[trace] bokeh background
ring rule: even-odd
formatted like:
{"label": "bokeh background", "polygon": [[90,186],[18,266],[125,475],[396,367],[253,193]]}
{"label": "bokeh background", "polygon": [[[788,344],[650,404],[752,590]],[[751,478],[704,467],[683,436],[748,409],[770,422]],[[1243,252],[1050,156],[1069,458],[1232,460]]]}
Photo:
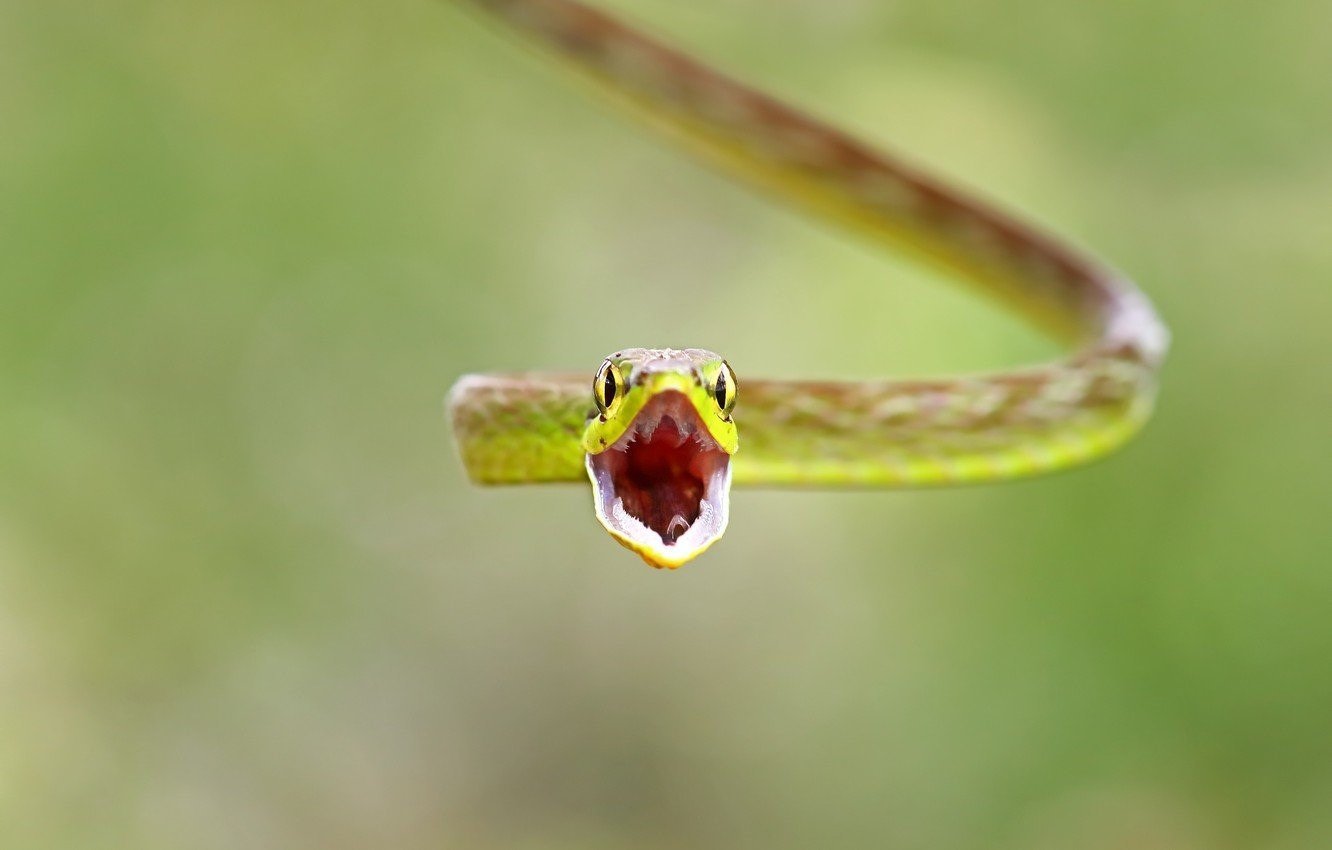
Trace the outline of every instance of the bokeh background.
{"label": "bokeh background", "polygon": [[613,4],[709,57],[1100,250],[1143,282],[1176,332],[1157,420],[1120,456],[1082,472],[1011,485],[922,493],[737,493],[727,539],[677,574],[651,571],[605,537],[578,487],[477,491],[464,482],[441,411],[446,388],[465,371],[526,368],[588,369],[621,345],[709,346],[745,375],[862,377],[981,369],[1047,357],[1053,349],[1002,313],[854,240],[770,206],[662,146],[454,8],[427,0],[237,0],[233,2],[0,0],[0,848],[768,848],[1310,850],[1332,846],[1332,484],[1328,337],[1332,308],[1332,8],[1318,0],[1247,2],[1004,0],[640,0]]}

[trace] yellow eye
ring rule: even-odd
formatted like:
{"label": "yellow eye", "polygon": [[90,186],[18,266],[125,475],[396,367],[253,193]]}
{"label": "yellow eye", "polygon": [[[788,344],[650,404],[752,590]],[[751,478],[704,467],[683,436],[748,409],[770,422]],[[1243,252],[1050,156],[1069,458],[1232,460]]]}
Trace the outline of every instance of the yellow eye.
{"label": "yellow eye", "polygon": [[717,371],[712,388],[713,397],[720,411],[724,417],[729,417],[736,404],[738,387],[734,373],[729,365],[724,360]]}
{"label": "yellow eye", "polygon": [[603,416],[610,416],[618,406],[625,390],[623,377],[617,366],[607,359],[597,371],[593,383],[593,390],[596,403]]}

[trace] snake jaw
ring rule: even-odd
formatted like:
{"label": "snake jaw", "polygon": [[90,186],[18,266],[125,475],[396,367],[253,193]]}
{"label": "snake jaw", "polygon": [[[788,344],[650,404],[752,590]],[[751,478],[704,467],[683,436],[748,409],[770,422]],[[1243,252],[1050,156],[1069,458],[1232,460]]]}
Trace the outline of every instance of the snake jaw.
{"label": "snake jaw", "polygon": [[618,542],[640,555],[651,566],[675,569],[703,552],[724,533],[728,522],[731,476],[730,455],[712,438],[689,399],[680,392],[669,391],[652,396],[618,440],[601,452],[586,454],[586,467],[593,486],[595,512],[600,522]]}

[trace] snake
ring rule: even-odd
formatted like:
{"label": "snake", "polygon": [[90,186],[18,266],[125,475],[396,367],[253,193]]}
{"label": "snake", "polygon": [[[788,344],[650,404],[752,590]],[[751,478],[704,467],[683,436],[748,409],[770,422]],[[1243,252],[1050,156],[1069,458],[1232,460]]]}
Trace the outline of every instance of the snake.
{"label": "snake", "polygon": [[822,380],[740,379],[724,357],[704,348],[634,348],[615,351],[589,372],[525,372],[463,375],[448,393],[446,407],[459,456],[470,480],[481,485],[590,482],[595,516],[610,535],[653,567],[674,569],[698,556],[724,535],[729,521],[731,487],[902,488],[1004,481],[1063,470],[1103,457],[1138,433],[1153,410],[1170,334],[1150,301],[1126,275],[1091,255],[716,69],[598,9],[573,0],[450,0],[511,32],[700,157],[765,194],[945,272],[994,298],[1061,344],[1067,353],[1055,361],[990,373],[924,379]]}

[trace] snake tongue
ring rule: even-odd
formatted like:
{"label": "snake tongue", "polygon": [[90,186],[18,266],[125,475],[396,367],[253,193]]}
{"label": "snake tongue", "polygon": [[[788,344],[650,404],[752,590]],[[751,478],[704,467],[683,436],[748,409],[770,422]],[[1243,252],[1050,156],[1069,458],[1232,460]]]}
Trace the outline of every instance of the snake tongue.
{"label": "snake tongue", "polygon": [[650,399],[618,442],[601,453],[587,456],[587,468],[595,490],[595,505],[598,519],[619,542],[639,553],[650,565],[675,568],[697,555],[722,534],[727,524],[730,477],[730,458],[708,434],[689,400],[678,392],[664,392]]}
{"label": "snake tongue", "polygon": [[684,533],[688,530],[691,524],[683,515],[678,513],[673,516],[662,537],[667,544],[672,544]]}

